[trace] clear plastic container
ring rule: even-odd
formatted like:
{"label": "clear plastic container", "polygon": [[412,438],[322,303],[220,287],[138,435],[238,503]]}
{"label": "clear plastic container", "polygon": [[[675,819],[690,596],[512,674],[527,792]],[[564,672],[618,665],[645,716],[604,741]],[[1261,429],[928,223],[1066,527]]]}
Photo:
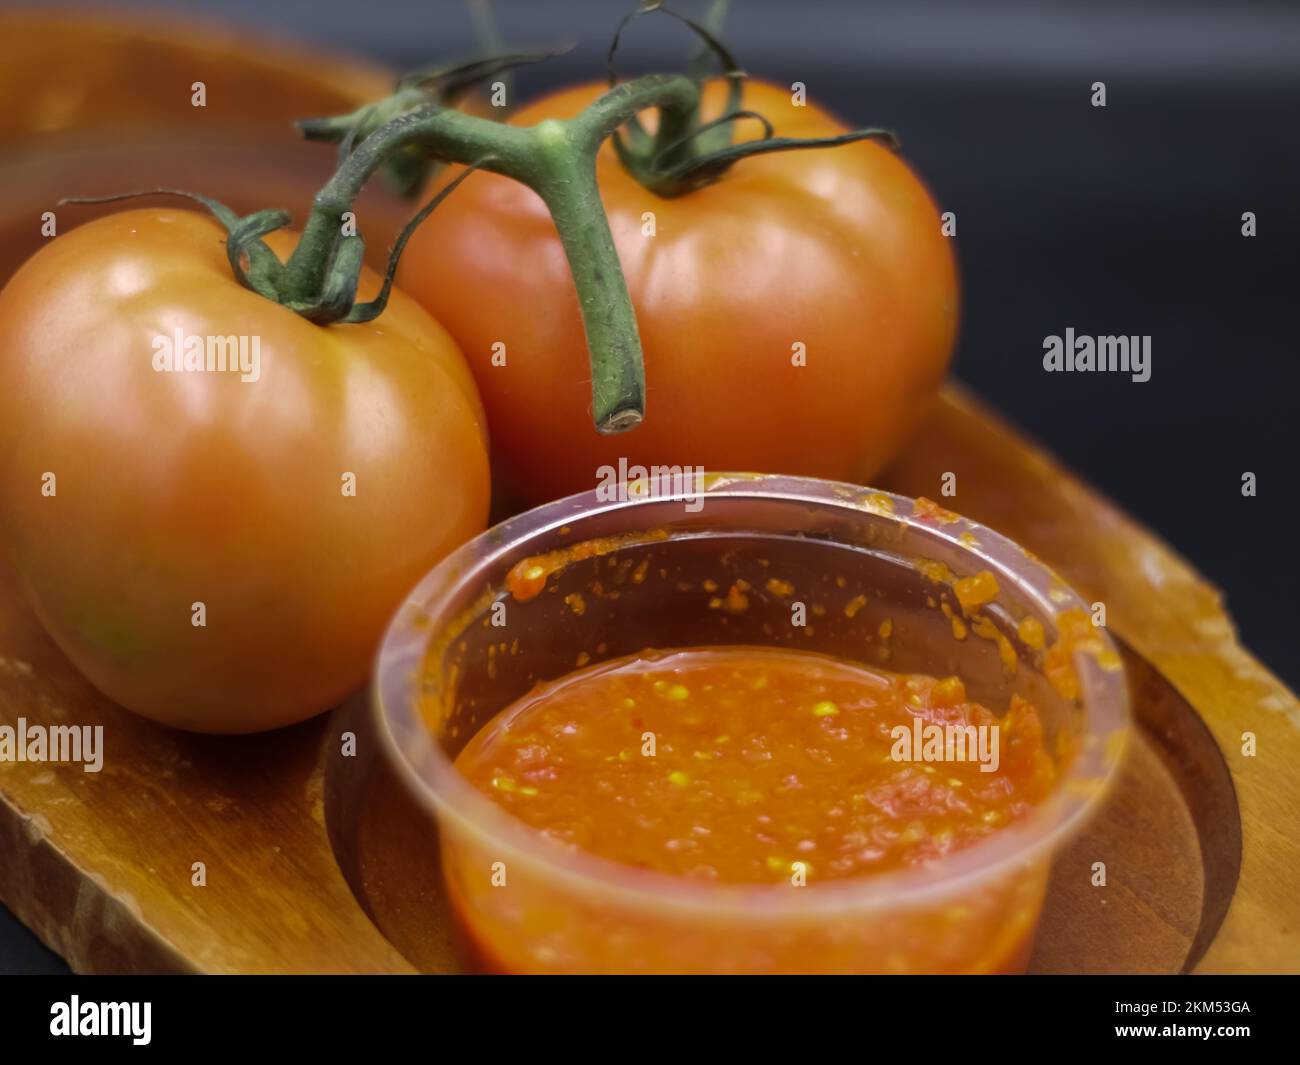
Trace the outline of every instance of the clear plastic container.
{"label": "clear plastic container", "polygon": [[[861,487],[787,476],[715,474],[695,502],[652,497],[607,503],[593,492],[548,504],[499,524],[449,556],[419,584],[393,622],[380,653],[373,705],[388,758],[429,819],[468,965],[487,970],[525,972],[999,972],[1022,970],[1028,959],[1053,852],[1094,811],[1117,764],[1128,727],[1127,686],[1112,641],[1087,621],[1087,606],[1040,562],[993,531],[929,505]],[[460,776],[452,760],[481,726],[536,685],[588,664],[643,651],[719,644],[780,646],[816,651],[897,671],[961,676],[971,697],[999,715],[1017,694],[1036,706],[1060,774],[1057,788],[1030,815],[930,866],[801,887],[704,883],[619,864],[557,845],[504,811]],[[521,603],[503,589],[514,565],[539,555],[553,571],[539,595]],[[988,570],[1000,591],[973,619],[963,615],[952,581]],[[720,611],[700,589],[706,579],[725,589],[739,579],[756,589],[745,612]],[[775,573],[795,587],[790,597],[763,596],[764,581]],[[792,602],[805,604],[806,625],[791,625]],[[590,557],[564,562],[566,550],[581,543]],[[564,600],[581,593],[586,608],[578,614]],[[846,613],[842,604],[860,594],[866,605]]]}

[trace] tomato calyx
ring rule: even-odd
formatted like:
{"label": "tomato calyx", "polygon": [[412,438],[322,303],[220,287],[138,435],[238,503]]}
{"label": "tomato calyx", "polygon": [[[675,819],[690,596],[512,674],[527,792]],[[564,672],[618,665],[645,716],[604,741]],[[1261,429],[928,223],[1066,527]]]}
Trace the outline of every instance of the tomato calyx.
{"label": "tomato calyx", "polygon": [[164,195],[185,198],[205,208],[227,231],[227,257],[236,280],[245,287],[317,324],[368,322],[378,316],[388,304],[399,259],[412,232],[478,165],[473,165],[442,190],[406,226],[393,246],[379,293],[371,301],[357,303],[356,293],[364,258],[364,241],[359,234],[346,235],[333,251],[319,288],[309,291],[294,282],[285,263],[262,241],[265,236],[292,223],[291,213],[281,209],[266,209],[241,217],[219,200],[186,190],[160,187],[98,197],[64,197],[58,204],[103,204],[143,197]]}
{"label": "tomato calyx", "polygon": [[187,199],[206,209],[227,231],[227,256],[236,279],[246,287],[274,301],[283,303],[277,285],[279,274],[276,267],[282,268],[277,257],[260,238],[292,221],[287,211],[273,209],[260,211],[241,217],[221,201],[186,190],[164,187],[156,187],[111,195],[63,197],[57,205],[104,204],[151,196],[174,196]]}
{"label": "tomato calyx", "polygon": [[[621,20],[607,52],[606,65],[611,88],[620,81],[613,61],[624,32],[632,22],[648,14],[659,13],[680,22],[699,38],[703,46],[692,62],[689,75],[699,87],[710,77],[707,59],[716,59],[729,90],[723,116],[706,122],[701,120],[698,103],[692,110],[671,112],[661,109],[656,130],[652,135],[635,115],[613,138],[613,144],[624,167],[645,189],[663,198],[676,198],[717,181],[740,159],[773,152],[833,147],[863,140],[876,140],[897,151],[900,142],[892,131],[879,128],[863,128],[835,136],[811,138],[776,137],[772,123],[761,114],[742,108],[744,80],[748,77],[716,34],[727,7],[726,0],[714,0],[706,26],[653,0],[648,0]],[[734,124],[744,119],[758,120],[764,129],[762,137],[737,143],[732,140]]]}

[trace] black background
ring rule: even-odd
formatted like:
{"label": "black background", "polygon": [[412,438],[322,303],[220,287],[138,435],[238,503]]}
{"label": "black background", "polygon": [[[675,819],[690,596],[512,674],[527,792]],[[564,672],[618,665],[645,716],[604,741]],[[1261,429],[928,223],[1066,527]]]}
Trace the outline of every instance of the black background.
{"label": "black background", "polygon": [[[436,1054],[472,1061],[490,1038],[493,1055],[511,1061],[536,1057],[539,1040],[556,1032],[566,1045],[628,1046],[631,1027],[647,1043],[663,1032],[662,1046],[670,1052],[682,1046],[668,1027],[644,1032],[644,1016],[668,1017],[683,1013],[680,985],[643,979],[630,1006],[627,983],[588,977],[575,992],[573,982],[530,983],[493,1002],[501,1019],[488,1030],[479,1019],[485,1007],[479,984],[343,976],[326,979],[275,977],[194,981],[148,977],[9,981],[0,1004],[7,1053],[20,1062],[42,1060],[59,1051],[157,1053],[172,1061],[201,1044],[209,1059],[225,1060],[254,1051],[292,1051],[294,1060],[370,1060],[401,1037],[409,1044],[438,1022]],[[1183,1058],[1193,1045],[1214,1047],[1215,1060],[1286,1060],[1294,1055],[1294,992],[1297,980],[1204,976],[1191,983],[1169,976],[1091,978],[1075,976],[1051,982],[1021,981],[1014,988],[1014,1035],[1022,1046],[1059,1045],[1065,1038],[1074,1053],[1156,1045]],[[975,1041],[988,1041],[994,1024],[1003,1043],[1008,994],[1005,981],[934,977],[903,981],[884,976],[854,985],[856,1009],[869,1011],[873,1031],[888,1030],[941,1058],[968,1056]],[[691,1016],[690,1047],[698,1060],[760,1057],[787,1028],[763,1022],[769,1017],[828,1015],[825,983],[767,980],[745,984],[745,1015],[726,1010],[712,1024]],[[49,1033],[52,1003],[69,1003],[72,995],[94,1001],[151,1003],[150,1044],[134,1047],[129,1037],[52,1037]],[[1247,1027],[1232,1037],[1116,1035],[1116,1026]],[[1230,1006],[1210,1012],[1188,1009],[1189,1001]],[[1145,1014],[1130,1011],[1135,1003],[1162,1009]]]}
{"label": "black background", "polygon": [[[1300,3],[1136,0],[735,0],[724,36],[748,72],[780,82],[804,81],[811,96],[853,124],[892,127],[944,210],[956,211],[964,294],[963,326],[955,368],[958,377],[1161,536],[1223,590],[1246,645],[1293,687],[1299,687],[1295,507],[1300,356],[1295,309],[1300,278]],[[471,21],[458,0],[173,0],[126,7],[193,11],[407,67],[475,50]],[[516,86],[524,94],[600,75],[605,44],[631,0],[496,0],[497,19],[512,46],[576,42],[571,54],[522,73]],[[1118,374],[1045,374],[1041,367],[1043,337],[1072,327],[1082,333],[1152,336],[1152,380],[1139,385]],[[678,63],[688,48],[684,34],[665,20],[645,19],[629,39],[624,62],[629,72]],[[62,964],[0,909],[0,971],[58,970]],[[1241,236],[1242,212],[1256,212],[1258,237]],[[1091,84],[1106,82],[1107,107],[1090,106]],[[1258,475],[1258,497],[1240,495],[1245,470]],[[699,0],[677,0],[679,10],[699,12]]]}

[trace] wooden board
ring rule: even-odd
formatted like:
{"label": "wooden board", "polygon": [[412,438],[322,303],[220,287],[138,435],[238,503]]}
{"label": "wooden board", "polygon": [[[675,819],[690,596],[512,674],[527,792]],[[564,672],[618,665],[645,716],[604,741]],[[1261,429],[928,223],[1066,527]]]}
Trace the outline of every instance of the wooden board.
{"label": "wooden board", "polygon": [[[1300,972],[1300,850],[1300,700],[1241,646],[1218,591],[1157,537],[1137,524],[968,397],[955,392],[885,484],[906,494],[934,493],[943,470],[957,471],[960,495],[953,508],[1000,531],[1039,554],[1088,600],[1106,602],[1109,628],[1149,664],[1202,718],[1223,757],[1235,791],[1242,844],[1240,877],[1223,921],[1195,968],[1208,972]],[[1186,800],[1193,817],[1209,817],[1200,789],[1213,767],[1184,764],[1181,770],[1193,786]],[[1186,756],[1172,746],[1167,724],[1146,734],[1170,761]],[[1257,756],[1242,755],[1243,733],[1255,733]],[[1234,826],[1201,820],[1207,839]],[[1143,809],[1135,809],[1128,831],[1144,831]],[[1142,946],[1132,945],[1134,960],[1142,958]],[[1164,900],[1150,897],[1153,908]]]}
{"label": "wooden board", "polygon": [[[50,239],[42,233],[43,212],[56,212],[59,233],[122,208],[121,203],[58,207],[60,197],[104,195],[160,186],[190,190],[217,198],[239,213],[280,206],[302,221],[315,193],[337,167],[337,154],[330,145],[304,145],[292,127],[296,118],[345,112],[388,94],[395,79],[389,71],[294,46],[251,39],[248,33],[146,13],[0,11],[0,261],[1,282]],[[412,212],[374,182],[357,203],[371,265],[383,265],[388,247]],[[203,108],[192,106],[190,85],[202,79],[208,94]],[[174,197],[140,200],[133,205],[178,204]]]}
{"label": "wooden board", "polygon": [[[437,885],[409,861],[422,842],[394,811],[392,789],[363,774],[368,758],[351,759],[351,772],[324,772],[342,729],[361,717],[361,704],[269,737],[205,738],[168,732],[116,708],[81,680],[36,624],[0,560],[0,722],[104,725],[104,771],[87,775],[79,766],[0,763],[0,898],[78,971],[403,972],[451,965],[446,925],[437,919]],[[1300,702],[1238,645],[1217,593],[1170,550],[956,390],[951,390],[908,454],[884,481],[891,490],[936,496],[942,472],[958,472],[956,508],[1035,550],[1088,598],[1106,602],[1110,629],[1125,642],[1141,733],[1105,811],[1059,860],[1032,967],[1052,971],[1300,971],[1300,895],[1292,886],[1300,867],[1300,781],[1291,770],[1300,754]],[[1109,887],[1091,889],[1085,872],[1096,859],[1108,862]],[[350,882],[405,955],[380,933],[349,887]],[[1241,755],[1241,734],[1256,733],[1258,756]],[[192,885],[193,862],[205,863],[206,886]]]}

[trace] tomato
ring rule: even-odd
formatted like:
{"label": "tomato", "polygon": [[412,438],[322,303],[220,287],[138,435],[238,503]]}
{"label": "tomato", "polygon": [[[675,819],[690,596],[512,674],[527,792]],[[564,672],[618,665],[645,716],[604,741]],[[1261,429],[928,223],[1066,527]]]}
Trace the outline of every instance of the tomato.
{"label": "tomato", "polygon": [[[29,260],[0,293],[0,538],[43,625],[89,682],[125,707],[169,725],[207,732],[246,733],[296,722],[335,704],[364,682],[384,626],[417,578],[444,554],[485,526],[489,488],[484,418],[473,380],[452,338],[422,309],[397,291],[383,316],[368,324],[321,327],[237,284],[226,259],[224,230],[204,215],[185,210],[149,209],[113,214],[58,236]],[[246,374],[216,369],[168,371],[158,337],[247,337]],[[292,239],[280,232],[267,240],[283,259]],[[361,288],[374,290],[379,280],[367,270]]]}
{"label": "tomato", "polygon": [[[934,399],[952,353],[959,299],[954,258],[935,205],[917,177],[892,150],[871,142],[745,158],[714,184],[674,199],[657,198],[627,174],[608,141],[596,161],[599,184],[637,315],[647,369],[646,421],[628,433],[601,438],[592,426],[590,376],[576,294],[555,228],[539,196],[524,186],[488,172],[471,175],[425,222],[406,252],[399,283],[443,322],[464,349],[483,395],[500,476],[524,501],[535,502],[595,486],[598,466],[628,462],[799,474],[862,482],[872,477],[896,454]],[[787,90],[749,80],[743,105],[771,119],[777,135],[807,137],[839,134],[845,127],[816,106],[794,106]],[[595,84],[566,90],[525,107],[512,120],[520,125],[573,117],[604,90]],[[703,118],[721,114],[723,87],[715,83],[706,90]],[[758,135],[758,123],[744,120],[736,131],[738,141]]]}

